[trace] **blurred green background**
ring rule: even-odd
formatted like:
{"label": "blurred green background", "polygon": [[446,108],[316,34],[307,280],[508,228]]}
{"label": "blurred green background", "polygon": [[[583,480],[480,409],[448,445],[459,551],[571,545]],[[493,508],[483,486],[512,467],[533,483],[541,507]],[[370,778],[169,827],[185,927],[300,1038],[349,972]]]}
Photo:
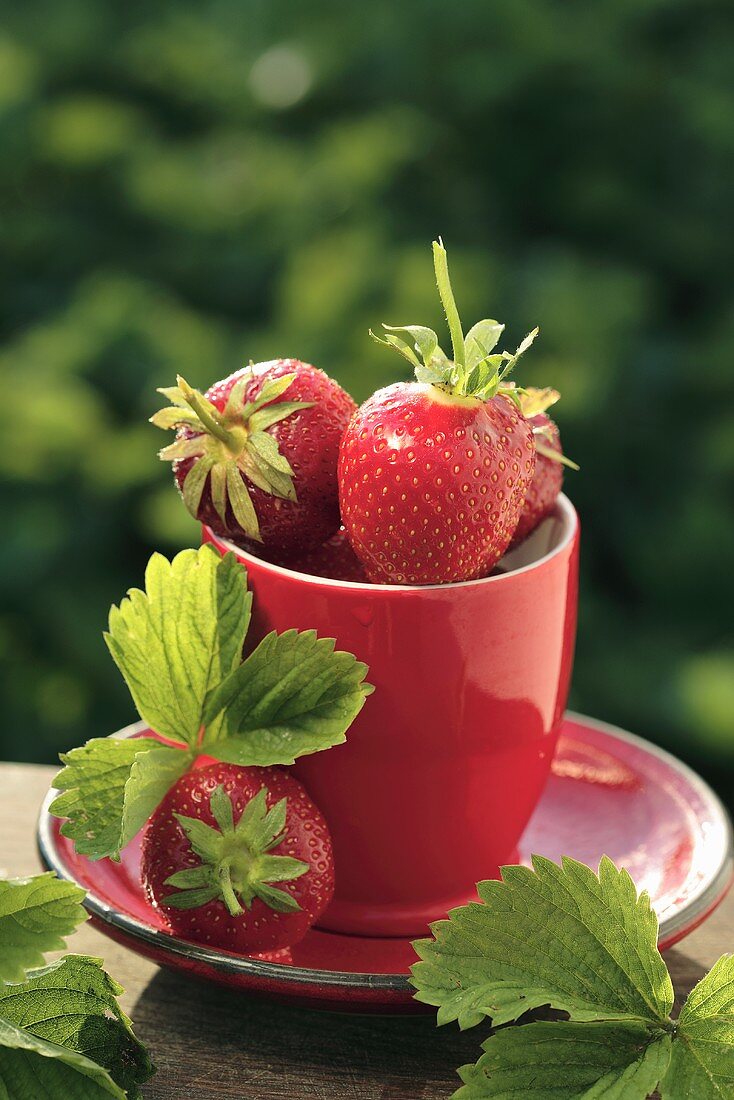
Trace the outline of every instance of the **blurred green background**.
{"label": "blurred green background", "polygon": [[566,484],[584,522],[583,585],[573,707],[646,735],[701,768],[730,801],[734,771],[734,524],[731,493],[734,470],[734,13],[728,0],[544,0],[352,3],[209,0],[164,4],[37,1],[5,6],[0,42],[1,423],[0,474],[3,504],[0,757],[37,760],[132,720],[132,706],[100,638],[109,604],[138,582],[153,547],[170,553],[198,538],[155,452],[165,438],[145,421],[158,405],[154,387],[172,383],[177,370],[202,387],[250,359],[294,355],[319,364],[361,399],[400,372],[400,360],[370,343],[366,330],[382,320],[442,325],[431,269],[430,239],[443,234],[465,322],[490,314],[508,322],[509,344],[540,323],[542,337],[522,365],[519,380],[562,389],[557,415],[567,449],[583,466]]}

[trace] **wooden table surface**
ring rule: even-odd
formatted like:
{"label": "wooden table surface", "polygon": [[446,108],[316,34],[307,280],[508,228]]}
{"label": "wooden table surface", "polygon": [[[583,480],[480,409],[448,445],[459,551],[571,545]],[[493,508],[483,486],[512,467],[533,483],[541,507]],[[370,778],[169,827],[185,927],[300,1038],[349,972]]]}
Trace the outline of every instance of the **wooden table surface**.
{"label": "wooden table surface", "polygon": [[[486,1030],[479,1027],[462,1034],[452,1024],[437,1032],[433,1016],[402,1017],[341,1015],[285,1006],[205,985],[156,967],[85,925],[68,941],[70,951],[104,957],[106,968],[125,988],[122,1005],[133,1020],[138,1035],[150,1050],[159,1072],[143,1089],[146,1100],[386,1100],[437,1100],[448,1097],[458,1085],[455,1068],[476,1059]],[[41,870],[35,844],[36,815],[55,769],[51,767],[0,764],[0,876],[25,876]],[[703,926],[665,956],[680,1000],[692,986],[723,952],[734,950],[734,896],[734,891]]]}

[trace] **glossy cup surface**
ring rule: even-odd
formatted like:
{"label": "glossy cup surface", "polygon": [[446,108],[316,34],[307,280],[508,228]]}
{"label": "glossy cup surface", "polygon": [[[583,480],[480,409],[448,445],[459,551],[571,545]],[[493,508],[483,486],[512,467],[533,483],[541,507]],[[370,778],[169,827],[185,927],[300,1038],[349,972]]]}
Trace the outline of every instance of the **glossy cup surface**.
{"label": "glossy cup surface", "polygon": [[513,859],[515,848],[546,783],[568,694],[576,626],[579,530],[576,512],[562,495],[554,512],[522,546],[505,558],[506,573],[462,584],[414,588],[333,581],[298,573],[262,561],[204,529],[204,538],[224,552],[231,549],[246,566],[255,600],[248,646],[272,630],[315,629],[369,665],[369,680],[376,688],[349,731],[346,744],[298,760],[296,772],[326,816],[334,841],[337,879],[334,902],[320,923],[331,930],[367,935],[421,935],[429,923],[475,895],[474,884]]}

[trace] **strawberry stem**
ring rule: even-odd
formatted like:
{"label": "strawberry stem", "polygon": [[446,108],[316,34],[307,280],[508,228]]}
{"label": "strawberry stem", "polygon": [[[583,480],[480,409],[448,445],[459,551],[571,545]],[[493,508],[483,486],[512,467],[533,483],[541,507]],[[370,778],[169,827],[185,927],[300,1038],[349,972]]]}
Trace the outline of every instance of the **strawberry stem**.
{"label": "strawberry stem", "polygon": [[440,237],[433,245],[434,267],[437,285],[449,328],[451,337],[453,353],[453,360],[460,369],[463,377],[465,361],[465,345],[463,331],[459,314],[450,282],[447,259],[447,253]]}
{"label": "strawberry stem", "polygon": [[241,449],[241,443],[234,434],[225,428],[215,416],[209,404],[198,391],[189,385],[181,376],[177,376],[177,384],[186,401],[204,426],[212,435],[223,443],[235,454]]}
{"label": "strawberry stem", "polygon": [[230,915],[235,916],[242,913],[243,909],[235,893],[231,878],[231,873],[230,860],[226,859],[220,863],[217,869],[217,875],[222,897]]}

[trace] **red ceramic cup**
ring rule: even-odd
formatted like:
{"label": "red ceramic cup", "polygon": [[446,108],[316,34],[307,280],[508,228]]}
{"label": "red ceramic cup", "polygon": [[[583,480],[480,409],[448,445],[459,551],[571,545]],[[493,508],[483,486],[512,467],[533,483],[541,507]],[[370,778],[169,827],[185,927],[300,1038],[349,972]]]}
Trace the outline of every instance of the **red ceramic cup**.
{"label": "red ceramic cup", "polygon": [[336,898],[320,923],[331,930],[366,935],[421,935],[432,921],[475,896],[476,881],[497,875],[499,866],[512,861],[516,846],[546,783],[569,687],[576,626],[579,526],[573,506],[561,495],[554,512],[523,545],[503,560],[508,572],[471,582],[423,587],[372,585],[321,579],[264,562],[204,529],[204,538],[224,552],[231,549],[247,568],[255,599],[249,643],[260,640],[269,630],[315,629],[366,663],[375,691],[348,732],[346,744],[299,759],[295,769],[326,816],[333,837],[336,866]]}

